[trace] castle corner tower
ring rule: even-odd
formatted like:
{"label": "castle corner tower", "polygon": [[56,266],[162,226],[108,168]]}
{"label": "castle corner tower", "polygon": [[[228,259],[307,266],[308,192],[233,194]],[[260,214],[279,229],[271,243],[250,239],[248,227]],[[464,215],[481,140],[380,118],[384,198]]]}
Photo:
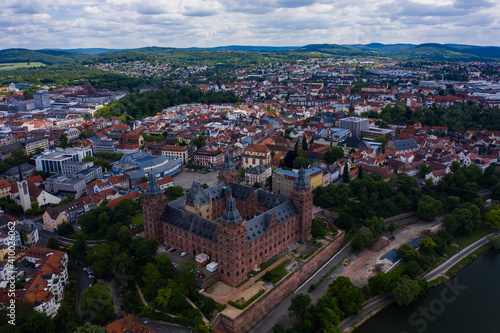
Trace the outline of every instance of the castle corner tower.
{"label": "castle corner tower", "polygon": [[155,239],[160,242],[163,241],[162,230],[159,224],[162,215],[165,209],[167,202],[163,195],[163,192],[158,184],[157,184],[155,175],[152,173],[149,174],[149,181],[145,193],[142,206],[143,206],[143,213],[145,237]]}
{"label": "castle corner tower", "polygon": [[221,166],[221,170],[219,172],[218,179],[218,183],[230,183],[228,182],[238,183],[238,175],[235,168],[228,151],[224,156],[224,160]]}
{"label": "castle corner tower", "polygon": [[305,176],[305,171],[302,167],[299,171],[298,176],[294,183],[293,188],[291,192],[289,197],[294,203],[299,213],[299,240],[304,241],[311,239],[312,211],[313,194],[309,182]]}

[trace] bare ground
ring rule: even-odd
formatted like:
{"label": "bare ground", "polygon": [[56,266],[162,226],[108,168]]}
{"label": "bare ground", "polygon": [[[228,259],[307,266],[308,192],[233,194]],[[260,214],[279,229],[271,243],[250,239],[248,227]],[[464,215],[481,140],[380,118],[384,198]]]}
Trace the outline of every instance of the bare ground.
{"label": "bare ground", "polygon": [[432,223],[422,222],[404,227],[395,231],[394,235],[396,239],[390,240],[385,236],[381,236],[367,249],[356,255],[352,255],[348,258],[352,264],[346,266],[342,266],[340,272],[333,275],[332,278],[335,278],[340,275],[349,277],[354,285],[361,287],[367,283],[368,278],[380,272],[385,272],[394,264],[389,260],[380,258],[390,250],[399,248],[402,244],[407,243],[417,238],[426,236],[437,231],[441,222],[437,221]]}

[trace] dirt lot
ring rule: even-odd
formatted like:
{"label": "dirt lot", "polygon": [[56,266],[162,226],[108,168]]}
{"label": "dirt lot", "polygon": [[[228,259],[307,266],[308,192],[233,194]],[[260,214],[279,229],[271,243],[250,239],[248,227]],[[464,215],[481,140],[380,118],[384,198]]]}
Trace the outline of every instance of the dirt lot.
{"label": "dirt lot", "polygon": [[389,260],[380,258],[391,250],[399,248],[402,244],[407,243],[419,237],[424,237],[430,233],[435,233],[439,228],[440,221],[431,223],[422,222],[401,228],[394,232],[395,240],[390,240],[385,236],[381,236],[367,249],[357,255],[352,255],[347,259],[352,263],[347,266],[341,266],[340,271],[332,276],[333,279],[340,275],[349,277],[354,285],[361,286],[367,283],[369,277],[380,272],[385,272],[394,264]]}
{"label": "dirt lot", "polygon": [[204,174],[199,171],[192,172],[188,169],[184,169],[181,173],[173,177],[175,185],[179,185],[185,189],[190,189],[193,182],[196,181],[202,184],[206,183],[210,187],[217,185],[217,178],[218,172],[216,171],[206,172],[208,173]]}

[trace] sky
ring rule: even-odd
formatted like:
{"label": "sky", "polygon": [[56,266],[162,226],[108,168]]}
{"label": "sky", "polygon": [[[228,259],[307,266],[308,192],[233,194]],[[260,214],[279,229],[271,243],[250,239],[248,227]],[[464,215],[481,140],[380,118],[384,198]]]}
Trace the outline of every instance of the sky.
{"label": "sky", "polygon": [[500,46],[500,1],[495,0],[279,0],[12,0],[3,2],[0,14],[0,49],[17,48],[39,49],[46,48],[103,48],[120,49],[150,46],[171,47],[211,47],[233,45],[275,46],[298,46],[321,43],[341,44],[394,43],[446,43]]}

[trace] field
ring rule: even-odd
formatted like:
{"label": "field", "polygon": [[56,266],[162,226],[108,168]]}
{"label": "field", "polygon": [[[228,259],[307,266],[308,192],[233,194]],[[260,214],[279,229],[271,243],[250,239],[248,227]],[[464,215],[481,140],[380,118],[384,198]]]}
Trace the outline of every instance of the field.
{"label": "field", "polygon": [[40,62],[22,62],[20,63],[0,63],[0,70],[6,70],[15,69],[26,68],[39,67],[43,67],[46,65]]}

